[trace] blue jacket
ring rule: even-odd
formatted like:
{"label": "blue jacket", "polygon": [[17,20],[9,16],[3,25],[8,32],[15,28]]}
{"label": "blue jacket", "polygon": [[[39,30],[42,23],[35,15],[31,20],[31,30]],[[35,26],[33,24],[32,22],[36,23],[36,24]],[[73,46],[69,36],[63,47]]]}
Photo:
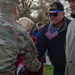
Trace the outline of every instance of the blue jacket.
{"label": "blue jacket", "polygon": [[39,32],[36,28],[32,33],[32,34],[36,39],[37,37]]}
{"label": "blue jacket", "polygon": [[67,27],[70,22],[70,20],[66,18],[64,18],[64,24],[62,28],[61,26],[61,28],[58,32],[57,30],[58,34],[58,35],[51,39],[51,40],[46,37],[45,33],[50,29],[52,29],[52,27],[54,26],[49,23],[42,28],[38,35],[37,40],[35,44],[38,52],[38,58],[42,57],[47,49],[48,51],[48,55],[50,60],[54,67],[59,69],[64,70],[65,68],[66,59],[65,56],[65,50],[64,46],[65,48],[64,44],[65,46],[65,41],[67,29]]}

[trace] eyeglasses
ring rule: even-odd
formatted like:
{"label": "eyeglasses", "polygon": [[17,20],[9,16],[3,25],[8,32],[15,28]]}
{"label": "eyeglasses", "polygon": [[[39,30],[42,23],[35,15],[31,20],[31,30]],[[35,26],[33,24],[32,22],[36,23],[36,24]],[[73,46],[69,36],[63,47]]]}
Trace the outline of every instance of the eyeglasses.
{"label": "eyeglasses", "polygon": [[58,15],[58,13],[48,13],[48,16],[51,17],[52,16],[57,17]]}

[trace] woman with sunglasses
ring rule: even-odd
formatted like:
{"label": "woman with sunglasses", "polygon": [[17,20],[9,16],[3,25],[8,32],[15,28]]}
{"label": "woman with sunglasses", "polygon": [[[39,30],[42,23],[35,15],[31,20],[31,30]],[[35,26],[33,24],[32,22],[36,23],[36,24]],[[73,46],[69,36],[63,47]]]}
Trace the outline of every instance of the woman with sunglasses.
{"label": "woman with sunglasses", "polygon": [[64,9],[63,5],[59,2],[53,2],[50,6],[50,8],[47,15],[49,16],[50,22],[43,27],[38,35],[36,43],[36,47],[38,51],[38,56],[39,54],[38,58],[42,57],[47,49],[48,51],[48,55],[51,62],[54,67],[54,74],[52,75],[64,75],[65,71],[65,65],[66,61],[65,54],[65,41],[67,29],[67,27],[70,22],[70,20],[65,17]]}

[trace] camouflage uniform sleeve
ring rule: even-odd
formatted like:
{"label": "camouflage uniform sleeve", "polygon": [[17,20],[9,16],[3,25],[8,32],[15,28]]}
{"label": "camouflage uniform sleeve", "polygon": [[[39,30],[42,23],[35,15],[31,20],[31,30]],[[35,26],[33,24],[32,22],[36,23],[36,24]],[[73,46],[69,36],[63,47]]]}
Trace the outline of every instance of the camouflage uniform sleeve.
{"label": "camouflage uniform sleeve", "polygon": [[18,29],[21,31],[22,31],[22,33],[24,33],[24,38],[25,40],[23,41],[26,41],[22,44],[21,49],[21,54],[23,54],[23,58],[25,63],[25,67],[26,66],[28,70],[33,72],[38,71],[41,67],[41,63],[38,59],[37,57],[38,55],[37,51],[33,42],[30,35],[26,33],[26,31],[23,32],[24,31],[22,30],[19,29],[21,29],[23,28]]}
{"label": "camouflage uniform sleeve", "polygon": [[39,70],[41,66],[41,62],[38,60],[37,56],[37,54],[38,56],[37,51],[31,38],[30,39],[30,35],[29,38],[26,40],[28,40],[25,44],[25,49],[24,47],[25,52],[23,56],[23,57],[25,61],[25,65],[29,71],[34,71],[32,72],[37,71]]}

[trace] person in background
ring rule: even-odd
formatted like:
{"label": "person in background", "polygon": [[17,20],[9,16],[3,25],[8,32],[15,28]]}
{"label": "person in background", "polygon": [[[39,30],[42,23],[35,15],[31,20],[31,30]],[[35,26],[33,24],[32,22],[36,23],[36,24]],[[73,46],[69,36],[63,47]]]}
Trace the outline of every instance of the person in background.
{"label": "person in background", "polygon": [[42,23],[38,22],[40,23],[36,24],[36,28],[32,31],[32,35],[37,38],[38,34],[42,27]]}
{"label": "person in background", "polygon": [[65,51],[65,47],[64,49],[66,35],[67,29],[67,27],[70,22],[70,20],[65,17],[64,8],[61,2],[55,2],[57,1],[54,2],[50,4],[50,8],[47,14],[48,14],[49,18],[50,18],[50,22],[43,27],[38,35],[37,40],[35,44],[38,52],[38,58],[42,57],[46,51],[47,49],[48,51],[48,55],[51,62],[54,67],[54,70],[53,75],[65,75],[65,66],[66,62]]}
{"label": "person in background", "polygon": [[[19,24],[21,24],[25,29],[31,36],[32,37],[33,41],[35,44],[36,38],[33,36],[31,31],[34,26],[34,22],[30,19],[26,17],[23,17],[21,18],[18,21]],[[27,73],[27,75],[43,75],[43,59],[42,58],[39,59],[41,62],[42,63],[42,66],[39,71],[36,72],[30,72],[29,70],[26,70],[26,67],[24,67],[25,68],[25,72],[24,73],[20,71],[20,74],[22,74],[23,75],[24,74],[25,75],[25,73]],[[19,65],[19,67],[17,66],[19,68],[21,64],[23,64],[25,66],[23,63],[20,63],[23,62],[22,56],[20,54],[18,58],[17,65]],[[19,65],[20,64],[20,65]]]}
{"label": "person in background", "polygon": [[68,0],[70,6],[71,12],[71,16],[73,19],[70,23],[67,30],[66,41],[66,63],[67,61],[66,66],[65,75],[75,75],[75,0]]}
{"label": "person in background", "polygon": [[[41,66],[41,62],[37,59],[38,54],[36,49],[33,43],[31,38],[30,37],[30,36],[25,30],[22,26],[15,21],[16,19],[19,15],[19,13],[17,7],[17,1],[19,0],[0,0],[0,75],[15,75],[15,68],[16,70],[15,63],[17,60],[17,59],[18,54],[21,54],[23,58],[24,62],[22,63],[25,63],[26,68],[30,71],[35,72],[39,70]],[[18,75],[18,71],[17,73],[16,75]],[[23,66],[22,64],[21,66]]]}

